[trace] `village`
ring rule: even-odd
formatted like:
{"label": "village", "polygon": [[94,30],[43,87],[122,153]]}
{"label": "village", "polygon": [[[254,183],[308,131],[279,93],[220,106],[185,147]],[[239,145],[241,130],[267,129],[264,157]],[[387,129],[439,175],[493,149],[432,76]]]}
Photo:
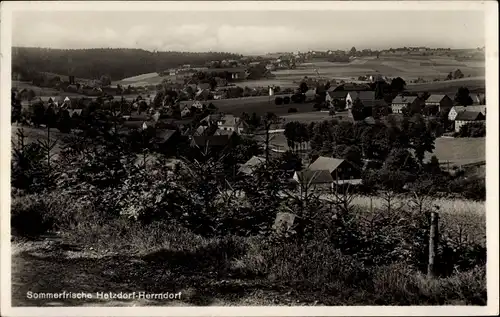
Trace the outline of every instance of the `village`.
{"label": "village", "polygon": [[[229,11],[193,15],[177,12],[192,21],[217,25],[213,27],[181,23],[174,14],[168,17],[147,13],[158,22],[132,26],[142,17],[123,12],[95,15],[96,30],[105,30],[106,39],[91,45],[91,39],[76,48],[64,48],[12,46],[11,90],[10,241],[12,248],[12,306],[145,306],[156,305],[221,306],[450,305],[486,305],[486,192],[486,111],[494,113],[496,100],[486,100],[484,44],[472,37],[460,42],[465,48],[448,48],[450,41],[409,39],[393,40],[380,29],[387,42],[370,40],[376,21],[356,33],[349,30],[330,38],[323,13],[300,12],[295,22],[293,13],[269,15],[277,26],[252,26],[265,12],[239,14]],[[180,294],[171,300],[153,297],[105,300],[91,295],[78,301],[71,298],[28,298],[25,294],[72,293]],[[239,26],[245,14],[254,18]],[[17,28],[28,39],[24,26]],[[338,20],[354,14],[337,15]]]}

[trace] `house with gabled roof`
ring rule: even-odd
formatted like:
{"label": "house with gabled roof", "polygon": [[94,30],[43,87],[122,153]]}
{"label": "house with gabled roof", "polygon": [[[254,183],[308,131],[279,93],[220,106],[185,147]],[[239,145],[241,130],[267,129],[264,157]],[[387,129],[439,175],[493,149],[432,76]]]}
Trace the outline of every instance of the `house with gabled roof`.
{"label": "house with gabled roof", "polygon": [[260,157],[256,156],[253,156],[253,157],[239,167],[238,172],[240,173],[248,176],[252,175],[255,170],[256,169],[264,163],[265,163],[265,158]]}
{"label": "house with gabled roof", "polygon": [[458,113],[458,114],[455,119],[455,132],[459,132],[461,127],[467,124],[474,123],[485,123],[485,119],[486,117],[480,112],[465,111]]}
{"label": "house with gabled roof", "polygon": [[190,143],[191,147],[197,147],[201,149],[207,149],[205,148],[216,150],[221,150],[225,148],[229,143],[232,135],[217,135],[209,136],[203,135],[205,136],[192,136]]}
{"label": "house with gabled roof", "polygon": [[219,130],[229,131],[238,133],[239,134],[244,133],[248,131],[249,127],[248,123],[233,115],[224,115],[217,121],[218,129]]}
{"label": "house with gabled roof", "polygon": [[399,114],[401,114],[403,109],[405,108],[410,109],[408,108],[419,106],[423,107],[423,103],[421,99],[420,99],[416,96],[407,96],[397,95],[393,100],[391,104],[391,107],[392,113]]}
{"label": "house with gabled roof", "polygon": [[299,188],[301,195],[305,192],[306,196],[308,191],[317,190],[323,190],[325,191],[330,190],[333,186],[334,180],[328,170],[318,170],[303,169],[303,170],[294,172],[293,179],[295,182],[299,184]]}
{"label": "house with gabled roof", "polygon": [[335,181],[346,180],[353,180],[361,178],[361,167],[357,167],[353,164],[344,159],[329,157],[319,156],[314,162],[309,165],[308,169],[313,170],[327,170]]}
{"label": "house with gabled roof", "polygon": [[465,111],[476,112],[480,112],[484,115],[486,116],[486,106],[484,105],[470,106],[464,106],[457,105],[453,106],[448,114],[448,120],[451,121],[455,121],[458,114]]}
{"label": "house with gabled roof", "polygon": [[355,100],[358,99],[364,104],[372,101],[375,100],[375,92],[373,91],[349,91],[347,95],[345,100],[346,102],[346,110],[350,109],[352,106]]}
{"label": "house with gabled roof", "polygon": [[453,106],[453,101],[451,98],[444,94],[431,94],[425,101],[425,107],[430,110],[426,111],[429,113],[433,113],[436,112],[436,113],[444,111],[449,111]]}
{"label": "house with gabled roof", "polygon": [[348,93],[347,91],[337,91],[329,90],[326,94],[325,100],[327,104],[331,104],[329,105],[332,106],[334,105],[334,102],[340,102],[341,104],[345,104]]}

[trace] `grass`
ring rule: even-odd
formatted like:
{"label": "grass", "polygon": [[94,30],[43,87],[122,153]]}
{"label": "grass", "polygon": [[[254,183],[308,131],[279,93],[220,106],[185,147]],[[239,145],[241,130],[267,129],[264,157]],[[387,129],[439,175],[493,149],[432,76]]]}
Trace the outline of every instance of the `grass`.
{"label": "grass", "polygon": [[[466,76],[470,74],[471,78],[466,78],[461,81],[433,82],[433,83],[409,85],[409,90],[449,93],[455,93],[460,86],[464,85],[472,89],[484,89],[485,85],[484,74],[484,61],[477,60],[465,61],[457,61],[454,57],[440,56],[380,56],[379,60],[373,57],[358,58],[348,63],[318,62],[301,64],[295,70],[280,70],[273,72],[276,78],[240,82],[236,85],[252,87],[275,85],[283,87],[297,87],[296,81],[300,80],[305,76],[316,78],[318,74],[314,69],[318,69],[320,76],[330,79],[343,80],[350,80],[363,76],[378,73],[390,77],[402,77],[408,82],[419,77],[429,80],[437,78],[444,79],[448,73],[454,71],[459,68]],[[116,82],[125,85],[152,85],[159,84],[165,78],[152,73],[135,76]]]}
{"label": "grass", "polygon": [[[105,219],[100,209],[86,196],[78,200],[72,199],[64,191],[56,190],[50,193],[14,197],[12,203],[12,215],[30,224],[29,218],[40,214],[45,220],[36,223],[50,224],[52,218],[56,235],[43,236],[37,241],[15,240],[13,246],[12,279],[12,302],[13,306],[90,305],[316,305],[448,305],[454,304],[485,305],[486,296],[484,267],[470,267],[453,275],[430,280],[411,266],[400,261],[379,265],[367,264],[355,254],[344,253],[335,243],[325,243],[324,233],[318,232],[314,239],[298,244],[293,241],[277,241],[262,237],[202,237],[170,221],[152,223],[147,225],[121,218]],[[484,204],[465,201],[437,200],[433,202],[442,206],[440,231],[454,239],[458,237],[470,244],[483,244],[485,235]],[[105,302],[94,298],[86,301],[68,299],[44,301],[26,299],[26,292],[59,292],[63,290],[94,293],[100,291],[129,292],[143,290],[150,293],[171,292],[182,292],[181,300],[174,301],[150,301],[138,300]],[[363,211],[368,210],[366,197],[357,197],[354,204]],[[383,239],[393,240],[399,237],[398,232],[384,230]],[[380,230],[399,228],[397,223],[381,224]],[[374,199],[375,213],[383,209],[383,201]]]}
{"label": "grass", "polygon": [[485,138],[445,138],[441,137],[436,139],[435,144],[435,149],[433,153],[426,153],[426,159],[430,159],[433,154],[443,163],[449,162],[450,166],[459,165],[477,162],[485,160],[485,148],[486,142]]}

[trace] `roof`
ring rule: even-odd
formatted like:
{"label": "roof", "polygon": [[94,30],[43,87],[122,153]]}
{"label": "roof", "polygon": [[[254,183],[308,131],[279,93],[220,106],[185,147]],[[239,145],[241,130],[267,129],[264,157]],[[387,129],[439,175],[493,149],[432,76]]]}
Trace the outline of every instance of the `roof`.
{"label": "roof", "polygon": [[462,112],[466,110],[466,107],[464,106],[454,106],[453,108],[457,113]]}
{"label": "roof", "polygon": [[145,121],[125,121],[123,124],[123,126],[129,129],[138,129],[138,130],[143,128],[143,125]]}
{"label": "roof", "polygon": [[132,113],[127,120],[130,121],[146,121],[148,120],[148,116],[143,114],[140,114]]}
{"label": "roof", "polygon": [[358,98],[363,101],[366,100],[373,100],[375,97],[375,92],[373,91],[361,91],[359,92],[358,93]]}
{"label": "roof", "polygon": [[249,174],[253,173],[254,169],[258,166],[265,162],[265,159],[261,157],[254,156],[250,159],[239,168],[239,172],[249,175]]}
{"label": "roof", "polygon": [[193,136],[192,139],[191,145],[200,147],[211,146],[225,146],[229,141],[229,135],[215,135],[213,136]]}
{"label": "roof", "polygon": [[306,169],[299,171],[295,172],[296,177],[296,181],[297,181],[302,184],[322,184],[333,183],[333,179],[331,175],[328,170],[311,170]]}
{"label": "roof", "polygon": [[220,125],[225,126],[234,126],[239,122],[239,118],[234,116],[235,115],[224,115],[217,121],[220,121]]}
{"label": "roof", "polygon": [[330,172],[328,173],[331,173],[336,170],[338,166],[344,162],[344,159],[341,159],[329,157],[319,156],[311,165],[310,163],[309,169],[312,170],[326,170]]}
{"label": "roof", "polygon": [[442,94],[433,94],[429,96],[426,101],[428,103],[437,103],[441,102],[442,99],[446,97],[446,95]]}
{"label": "roof", "polygon": [[458,114],[455,120],[458,121],[469,121],[484,120],[484,115],[480,112],[465,111],[458,113]]}
{"label": "roof", "polygon": [[210,89],[211,87],[212,86],[208,83],[200,83],[199,85],[198,83],[198,88],[202,90],[206,89]]}
{"label": "roof", "polygon": [[157,142],[163,143],[167,141],[177,132],[176,130],[166,129],[164,130],[157,130],[156,133],[156,139],[159,141]]}
{"label": "roof", "polygon": [[222,116],[221,114],[212,114],[207,116],[200,121],[204,122],[214,122],[219,120],[223,117]]}
{"label": "roof", "polygon": [[368,107],[379,106],[387,106],[387,103],[382,99],[375,100],[373,99],[366,99],[361,101],[364,107]]}
{"label": "roof", "polygon": [[394,104],[402,104],[400,103],[406,104],[410,104],[414,102],[417,98],[416,96],[405,96],[397,95],[392,102]]}
{"label": "roof", "polygon": [[331,97],[335,99],[335,98],[342,99],[347,97],[348,91],[328,91],[328,92],[330,96]]}
{"label": "roof", "polygon": [[312,97],[316,95],[316,90],[314,89],[310,89],[304,94],[307,96]]}
{"label": "roof", "polygon": [[82,109],[71,109],[69,110],[68,111],[69,115],[71,118],[74,114],[81,115],[82,111]]}
{"label": "roof", "polygon": [[[476,112],[480,112],[484,115],[486,112],[486,105],[476,105],[474,106],[468,106],[464,107],[464,111]],[[457,110],[456,110],[457,112],[459,111]]]}

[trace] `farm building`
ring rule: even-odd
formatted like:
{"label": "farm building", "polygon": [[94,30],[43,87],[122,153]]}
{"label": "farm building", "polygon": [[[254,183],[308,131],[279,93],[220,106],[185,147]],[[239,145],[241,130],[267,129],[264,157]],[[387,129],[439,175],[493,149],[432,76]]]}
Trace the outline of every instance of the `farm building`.
{"label": "farm building", "polygon": [[352,163],[350,163],[344,159],[333,158],[320,156],[314,162],[309,165],[308,169],[315,171],[320,170],[327,170],[335,181],[348,180],[361,179],[361,172],[360,168],[355,167]]}
{"label": "farm building", "polygon": [[446,95],[440,94],[432,94],[426,99],[425,103],[425,107],[429,109],[436,109],[433,111],[429,111],[432,113],[437,113],[443,111],[449,111],[453,106],[453,100]]}
{"label": "farm building", "polygon": [[216,135],[212,136],[193,136],[191,140],[191,146],[194,147],[198,147],[202,149],[207,148],[217,150],[221,150],[225,148],[229,143],[232,136],[233,135]]}
{"label": "farm building", "polygon": [[418,106],[418,105],[421,101],[418,97],[414,96],[404,96],[398,95],[393,100],[391,105],[392,113],[396,113],[398,114],[402,113],[402,109],[405,108],[409,108],[412,106]]}
{"label": "farm building", "polygon": [[207,116],[201,120],[199,121],[202,123],[209,124],[207,125],[216,124],[223,118],[222,114],[212,114]]}
{"label": "farm building", "polygon": [[190,115],[191,115],[191,111],[189,107],[188,106],[184,106],[181,111],[181,117],[186,117]]}
{"label": "farm building", "polygon": [[462,112],[466,111],[473,112],[479,112],[483,114],[484,115],[486,115],[486,106],[484,105],[482,106],[456,106],[452,107],[452,108],[448,114],[448,120],[453,121],[455,121],[457,115]]}
{"label": "farm building", "polygon": [[265,158],[254,156],[252,158],[245,163],[241,165],[238,171],[243,174],[248,175],[252,175],[255,169],[265,162]]}
{"label": "farm building", "polygon": [[485,123],[485,116],[480,112],[463,111],[463,112],[458,113],[458,114],[455,119],[455,132],[459,132],[461,127],[464,125],[471,123]]}
{"label": "farm building", "polygon": [[298,183],[301,194],[305,193],[307,196],[307,191],[312,190],[316,190],[321,189],[326,191],[332,188],[334,180],[328,170],[317,170],[303,169],[303,170],[295,172],[293,176],[293,180]]}
{"label": "farm building", "polygon": [[218,120],[217,125],[218,123],[218,128],[219,130],[230,131],[235,132],[239,134],[247,132],[249,125],[243,120],[239,118],[232,115],[224,115],[223,117]]}
{"label": "farm building", "polygon": [[168,129],[157,129],[156,134],[154,140],[158,147],[158,150],[163,153],[173,155],[176,153],[176,147],[180,137],[180,133],[176,130]]}
{"label": "farm building", "polygon": [[354,91],[352,91],[347,94],[345,101],[346,99],[346,110],[350,109],[355,100],[358,99],[364,104],[367,102],[372,102],[375,98],[375,92],[373,91],[358,91],[360,92]]}
{"label": "farm building", "polygon": [[342,104],[345,104],[347,95],[349,93],[346,91],[335,91],[331,90],[333,91],[328,91],[325,98],[326,103],[332,105],[332,107],[335,101],[336,101]]}
{"label": "farm building", "polygon": [[193,107],[197,109],[203,109],[203,105],[201,101],[197,100],[192,100],[190,101],[181,101],[180,104],[181,108],[186,107],[187,107],[190,109]]}

